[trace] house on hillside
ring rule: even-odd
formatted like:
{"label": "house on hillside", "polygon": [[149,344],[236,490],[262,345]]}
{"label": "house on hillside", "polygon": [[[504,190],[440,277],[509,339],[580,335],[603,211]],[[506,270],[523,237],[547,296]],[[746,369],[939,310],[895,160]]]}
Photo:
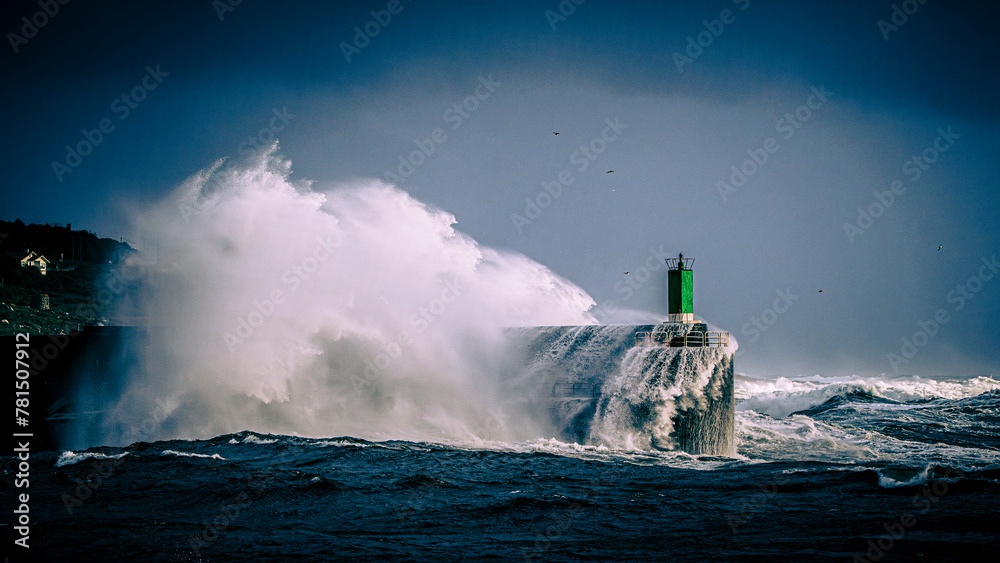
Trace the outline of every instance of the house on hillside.
{"label": "house on hillside", "polygon": [[30,251],[26,257],[22,258],[20,262],[22,267],[34,267],[38,269],[42,275],[46,275],[48,270],[52,267],[52,262],[43,256],[33,251]]}

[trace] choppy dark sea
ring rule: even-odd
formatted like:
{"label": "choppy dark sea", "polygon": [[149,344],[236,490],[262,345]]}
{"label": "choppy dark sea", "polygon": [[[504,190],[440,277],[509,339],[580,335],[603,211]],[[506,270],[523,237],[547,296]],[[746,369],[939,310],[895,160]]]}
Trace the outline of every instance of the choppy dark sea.
{"label": "choppy dark sea", "polygon": [[[30,485],[30,549],[6,546],[11,560],[56,561],[511,561],[995,561],[1000,550],[1000,383],[987,377],[959,380],[902,377],[891,379],[833,378],[755,379],[737,376],[737,458],[698,457],[669,451],[621,451],[543,439],[526,443],[451,444],[361,440],[349,437],[309,438],[242,432],[204,440],[179,440],[32,454]],[[13,538],[16,459],[7,455],[1,482],[5,515],[0,526]]]}

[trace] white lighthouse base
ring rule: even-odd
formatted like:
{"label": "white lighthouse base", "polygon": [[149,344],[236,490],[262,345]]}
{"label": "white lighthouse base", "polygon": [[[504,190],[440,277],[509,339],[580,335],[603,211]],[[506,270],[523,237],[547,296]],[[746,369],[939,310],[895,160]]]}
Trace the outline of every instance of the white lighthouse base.
{"label": "white lighthouse base", "polygon": [[685,313],[681,314],[669,314],[667,322],[676,322],[691,323],[696,322],[694,318],[693,313]]}

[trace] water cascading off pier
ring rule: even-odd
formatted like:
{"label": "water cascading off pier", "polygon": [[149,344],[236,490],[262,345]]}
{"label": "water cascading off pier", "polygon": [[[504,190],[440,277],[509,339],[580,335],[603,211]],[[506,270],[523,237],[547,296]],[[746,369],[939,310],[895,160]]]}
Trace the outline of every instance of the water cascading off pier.
{"label": "water cascading off pier", "polygon": [[521,353],[523,369],[514,383],[536,402],[535,409],[547,409],[554,425],[564,439],[615,448],[679,450],[694,454],[735,455],[733,357],[736,345],[726,332],[709,331],[707,324],[693,320],[693,260],[680,257],[668,260],[669,319],[657,325],[601,325],[515,328],[508,331],[508,337]]}

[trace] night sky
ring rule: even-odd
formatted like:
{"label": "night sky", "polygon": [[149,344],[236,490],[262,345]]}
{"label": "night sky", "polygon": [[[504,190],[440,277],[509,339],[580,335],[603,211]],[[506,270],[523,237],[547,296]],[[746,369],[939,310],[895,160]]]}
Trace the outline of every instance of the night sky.
{"label": "night sky", "polygon": [[378,177],[457,217],[456,228],[485,245],[523,253],[583,288],[598,302],[602,321],[628,321],[631,310],[666,314],[664,256],[695,256],[695,314],[740,339],[736,370],[752,375],[998,374],[997,338],[1000,334],[1000,200],[996,178],[1000,146],[997,5],[989,2],[893,1],[806,2],[749,0],[703,2],[519,1],[209,2],[11,2],[3,8],[3,177],[0,219],[61,223],[128,240],[131,211],[156,202],[185,179],[225,156],[236,161],[276,138],[296,177],[327,185]]}

